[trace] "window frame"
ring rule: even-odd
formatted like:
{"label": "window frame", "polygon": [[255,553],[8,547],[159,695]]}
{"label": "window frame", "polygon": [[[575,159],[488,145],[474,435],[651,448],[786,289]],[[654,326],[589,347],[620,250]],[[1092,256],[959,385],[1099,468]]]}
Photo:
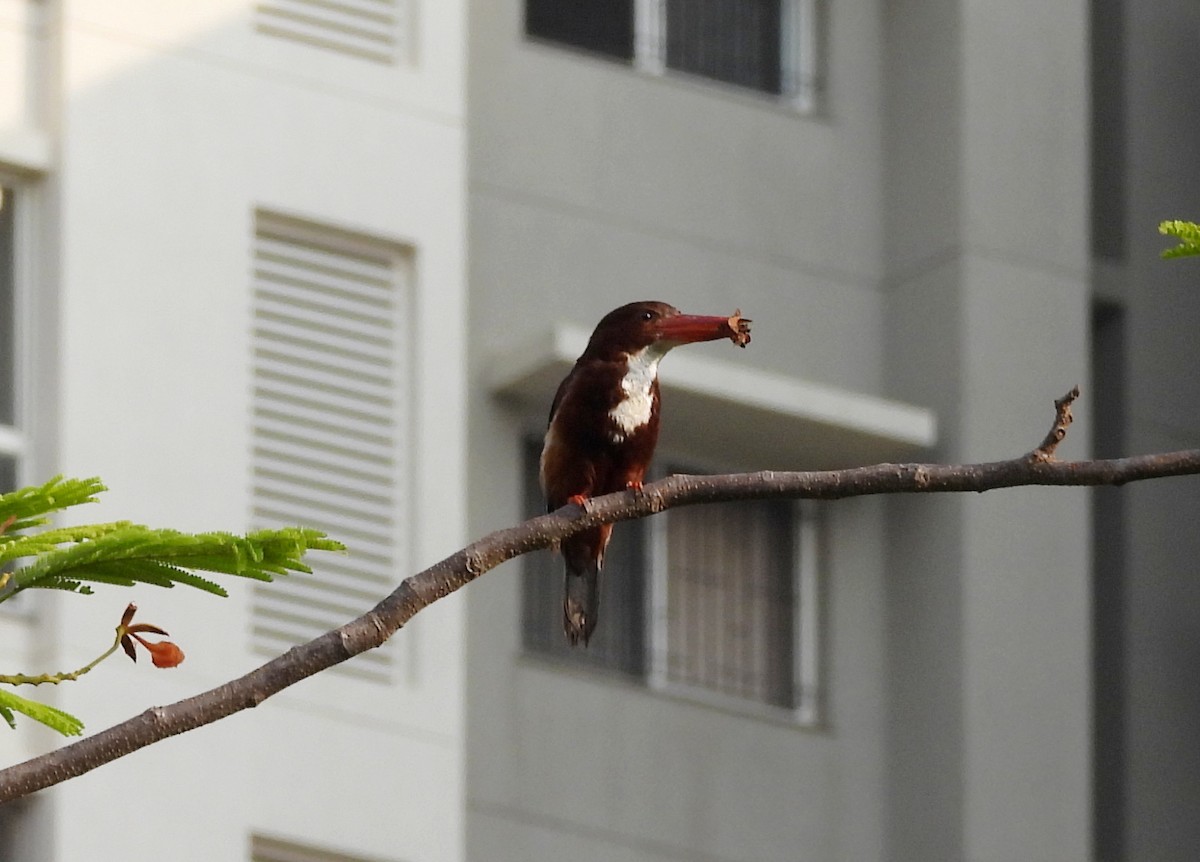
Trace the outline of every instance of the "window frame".
{"label": "window frame", "polygon": [[[670,679],[667,669],[668,647],[668,589],[667,538],[671,509],[637,522],[643,533],[639,576],[643,602],[641,671],[637,674],[615,665],[591,661],[579,651],[549,649],[533,641],[528,632],[529,597],[522,593],[518,622],[522,655],[559,666],[581,671],[596,679],[615,679],[640,686],[657,694],[725,711],[806,728],[818,727],[822,722],[822,571],[825,566],[826,540],[823,512],[814,500],[781,501],[790,508],[790,533],[792,545],[791,585],[795,599],[791,624],[793,659],[791,687],[792,706],[781,706],[718,691],[704,686]],[[719,466],[660,454],[647,477],[647,482],[682,473],[713,474],[726,471]],[[522,497],[529,493],[531,477],[523,467],[521,478]],[[522,451],[542,438],[532,433],[521,437]],[[525,572],[520,589],[528,590]],[[556,558],[555,576],[562,561]]]}
{"label": "window frame", "polygon": [[[790,509],[790,532],[792,547],[791,586],[794,598],[791,631],[793,654],[791,689],[793,704],[787,707],[725,693],[703,686],[671,679],[668,672],[669,636],[668,613],[669,567],[667,547],[671,509],[643,521],[646,530],[644,572],[646,667],[645,683],[651,690],[729,711],[785,720],[798,726],[811,727],[820,723],[819,697],[820,691],[820,573],[823,542],[820,514],[813,500],[784,501]],[[666,459],[669,468],[655,472],[651,479],[684,473],[711,474],[727,471],[708,465],[702,468],[694,462],[681,463],[673,459]]]}
{"label": "window frame", "polygon": [[[37,317],[37,292],[32,287],[38,275],[37,264],[38,209],[40,202],[40,188],[37,181],[11,172],[0,171],[0,192],[3,196],[2,207],[13,207],[11,279],[12,423],[0,423],[0,458],[12,459],[13,467],[13,489],[20,488],[30,483],[37,467],[33,443],[37,418],[33,402],[35,365],[31,354],[35,346],[32,333]],[[18,596],[0,605],[0,613],[11,619],[32,620],[34,609],[29,598]]]}
{"label": "window frame", "polygon": [[12,423],[0,423],[0,457],[11,458],[14,463],[15,487],[28,483],[30,451],[30,396],[32,388],[29,378],[30,364],[28,360],[32,292],[28,287],[32,283],[34,255],[30,253],[28,238],[32,235],[35,223],[32,212],[34,200],[30,185],[9,174],[0,173],[0,188],[4,198],[0,206],[13,207],[11,327],[12,373]]}
{"label": "window frame", "polygon": [[667,43],[668,35],[667,0],[633,0],[633,55],[631,59],[529,32],[527,8],[529,0],[525,0],[522,30],[526,40],[581,52],[631,66],[642,73],[656,77],[704,83],[729,93],[737,93],[783,105],[801,114],[812,114],[818,109],[818,0],[780,0],[780,94],[715,78],[700,73],[672,67],[667,64]]}

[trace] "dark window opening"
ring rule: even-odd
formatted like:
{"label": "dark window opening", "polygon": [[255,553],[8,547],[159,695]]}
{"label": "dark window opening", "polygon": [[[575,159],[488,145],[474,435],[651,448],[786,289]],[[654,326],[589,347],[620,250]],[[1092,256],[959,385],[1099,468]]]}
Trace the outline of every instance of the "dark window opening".
{"label": "dark window opening", "polygon": [[631,61],[634,54],[634,0],[528,0],[526,6],[526,31],[529,35]]}
{"label": "dark window opening", "polygon": [[675,509],[667,513],[667,655],[666,674],[668,680],[737,697],[787,708],[793,707],[794,648],[793,611],[792,506],[774,501],[752,501]]}
{"label": "dark window opening", "polygon": [[[796,507],[787,501],[753,501],[678,508],[649,519],[618,523],[607,552],[602,580],[599,624],[588,648],[568,646],[562,627],[563,563],[559,555],[543,552],[524,556],[522,624],[525,649],[581,666],[609,670],[671,686],[790,709],[799,706],[796,688],[797,622]],[[540,441],[526,443],[524,467],[525,511],[528,517],[543,513],[544,507],[537,478]]]}
{"label": "dark window opening", "polygon": [[775,94],[781,93],[781,0],[668,0],[666,62],[668,67],[724,82]]}
{"label": "dark window opening", "polygon": [[[604,570],[601,577],[600,622],[587,648],[573,648],[567,642],[563,631],[562,610],[564,569],[561,556],[547,551],[526,555],[524,571],[523,627],[525,648],[538,653],[558,657],[596,668],[612,670],[639,677],[645,674],[645,520],[618,524],[606,553]],[[545,507],[537,476],[541,441],[529,441],[525,448],[525,517],[543,514]]]}
{"label": "dark window opening", "polygon": [[[1124,792],[1127,780],[1125,714],[1128,691],[1126,676],[1126,586],[1127,570],[1125,490],[1117,487],[1093,488],[1093,606],[1092,610],[1093,674],[1093,858],[1118,862],[1125,859],[1127,805]],[[1125,455],[1126,371],[1126,328],[1124,308],[1114,303],[1098,303],[1093,307],[1092,332],[1093,453],[1098,459]]]}
{"label": "dark window opening", "polygon": [[[664,0],[664,22],[640,24],[632,0],[526,0],[525,25],[528,35],[626,60],[650,58],[649,67],[660,66],[772,94],[783,93],[783,0]],[[665,25],[665,33],[656,32]]]}
{"label": "dark window opening", "polygon": [[14,318],[15,314],[16,272],[15,200],[12,188],[0,186],[0,424],[12,426],[16,421],[15,338]]}

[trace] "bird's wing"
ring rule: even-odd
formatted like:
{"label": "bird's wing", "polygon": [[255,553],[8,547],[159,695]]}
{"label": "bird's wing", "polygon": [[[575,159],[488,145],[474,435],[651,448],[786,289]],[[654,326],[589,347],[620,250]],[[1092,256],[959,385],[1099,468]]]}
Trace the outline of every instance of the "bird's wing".
{"label": "bird's wing", "polygon": [[550,425],[565,395],[573,380],[576,376],[576,372],[579,366],[576,364],[560,383],[552,402],[547,421],[547,428]]}

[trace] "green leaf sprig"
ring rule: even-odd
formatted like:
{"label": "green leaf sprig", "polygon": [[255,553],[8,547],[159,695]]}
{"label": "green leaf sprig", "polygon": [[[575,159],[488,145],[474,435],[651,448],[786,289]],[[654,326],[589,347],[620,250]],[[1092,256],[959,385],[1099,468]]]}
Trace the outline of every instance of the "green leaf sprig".
{"label": "green leaf sprig", "polygon": [[[18,489],[0,497],[0,603],[28,589],[53,589],[91,595],[93,585],[130,586],[141,584],[170,588],[178,584],[226,597],[225,588],[196,572],[230,575],[266,582],[291,572],[312,573],[303,559],[307,551],[344,551],[346,547],[317,530],[299,527],[255,531],[241,536],[226,532],[188,533],[122,521],[34,530],[47,524],[50,515],[75,505],[96,501],[96,495],[106,490],[99,478],[73,479],[58,476],[39,486]],[[13,726],[17,712],[69,736],[82,732],[82,722],[61,710],[20,697],[1,687],[5,685],[57,683],[78,679],[122,646],[132,659],[134,640],[151,651],[157,667],[173,666],[183,659],[183,653],[170,643],[148,643],[139,633],[166,634],[154,625],[130,623],[135,606],[130,605],[118,629],[115,643],[104,654],[78,670],[53,674],[0,674],[0,718]]]}
{"label": "green leaf sprig", "polygon": [[1193,222],[1176,220],[1162,221],[1158,227],[1161,234],[1176,238],[1180,242],[1175,246],[1165,250],[1160,254],[1164,258],[1173,258],[1195,256],[1200,256],[1200,226]]}

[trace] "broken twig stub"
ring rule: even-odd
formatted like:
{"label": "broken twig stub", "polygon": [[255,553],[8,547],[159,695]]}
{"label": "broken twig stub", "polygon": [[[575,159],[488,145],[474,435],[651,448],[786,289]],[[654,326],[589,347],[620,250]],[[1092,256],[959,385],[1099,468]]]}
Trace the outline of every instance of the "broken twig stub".
{"label": "broken twig stub", "polygon": [[1080,396],[1080,389],[1077,384],[1063,396],[1055,401],[1056,414],[1054,422],[1050,430],[1040,445],[1029,453],[1028,458],[1031,462],[1047,462],[1055,459],[1055,453],[1058,446],[1065,438],[1069,427],[1073,423],[1072,404]]}

